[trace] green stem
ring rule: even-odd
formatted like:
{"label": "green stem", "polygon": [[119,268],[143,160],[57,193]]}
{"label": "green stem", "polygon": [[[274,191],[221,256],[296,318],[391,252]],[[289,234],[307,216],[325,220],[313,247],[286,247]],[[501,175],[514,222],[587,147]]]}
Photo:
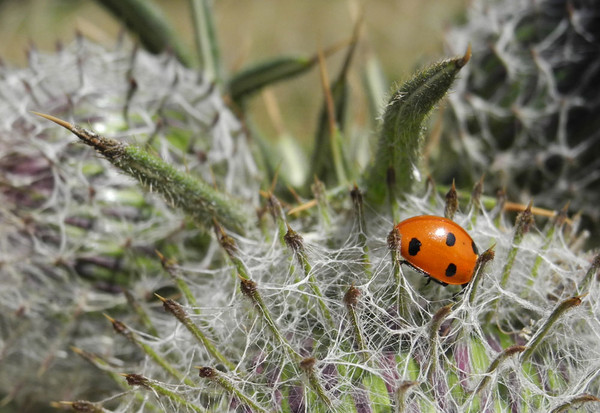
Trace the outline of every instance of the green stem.
{"label": "green stem", "polygon": [[400,253],[400,243],[401,237],[398,229],[394,226],[387,239],[388,247],[391,251],[392,269],[396,286],[395,291],[396,291],[398,314],[402,320],[407,321],[410,315],[410,298],[407,285],[400,268],[403,260]]}
{"label": "green stem", "polygon": [[323,87],[324,102],[320,111],[310,168],[313,175],[317,176],[329,185],[336,184],[345,184],[347,180],[347,172],[350,172],[343,151],[345,143],[343,137],[349,94],[348,75],[358,42],[360,20],[355,25],[353,36],[338,76],[330,86],[326,73],[322,53],[319,57],[321,72],[321,83]]}
{"label": "green stem", "polygon": [[469,292],[468,301],[470,305],[473,305],[477,292],[478,287],[480,283],[483,278],[484,269],[486,264],[490,261],[494,259],[495,254],[494,249],[494,245],[487,250],[482,253],[478,258],[475,268],[473,277],[468,286]]}
{"label": "green stem", "polygon": [[[312,272],[312,268],[305,251],[302,236],[295,232],[288,224],[283,210],[280,203],[276,197],[269,193],[268,201],[269,207],[277,223],[280,242],[294,253],[294,257],[303,269],[304,277],[307,277],[309,285],[318,302],[320,310],[333,329],[334,327],[330,312],[325,303],[324,298]],[[303,295],[304,300],[308,303],[310,297]],[[301,281],[297,278],[296,282]],[[295,268],[292,266],[291,271]]]}
{"label": "green stem", "polygon": [[246,267],[237,254],[237,246],[234,239],[227,234],[224,230],[219,224],[220,223],[215,222],[214,225],[215,234],[221,246],[226,253],[233,264],[238,274],[242,279],[249,280],[250,278]]}
{"label": "green stem", "polygon": [[195,43],[197,52],[201,62],[201,66],[204,75],[208,77],[209,81],[214,81],[220,84],[220,57],[219,48],[213,21],[213,14],[208,0],[189,0],[193,22]]}
{"label": "green stem", "polygon": [[[542,257],[548,249],[552,242],[557,229],[560,229],[566,220],[567,218],[568,204],[553,218],[550,227],[546,234],[544,243],[536,257],[534,264],[531,271],[531,277],[528,281],[528,286],[532,286],[539,273],[539,269],[543,261]],[[522,295],[526,296],[530,289],[525,289]]]}
{"label": "green stem", "polygon": [[135,298],[129,290],[124,290],[124,294],[130,307],[132,308],[149,334],[150,334],[158,338],[159,334],[152,322],[152,320],[148,314],[145,310]]}
{"label": "green stem", "polygon": [[507,348],[503,351],[493,360],[482,379],[476,388],[473,394],[477,394],[485,388],[489,382],[491,378],[492,373],[497,370],[504,360],[508,359],[512,355],[524,352],[528,348],[524,346],[515,345]]}
{"label": "green stem", "polygon": [[353,205],[355,220],[355,224],[358,240],[358,245],[362,252],[362,260],[365,274],[369,279],[373,275],[370,266],[370,261],[368,251],[366,231],[366,223],[364,211],[363,195],[356,184],[350,192]]}
{"label": "green stem", "polygon": [[[500,284],[501,288],[505,288],[507,284],[522,241],[525,234],[529,231],[530,227],[533,223],[533,216],[531,210],[532,204],[530,203],[527,208],[518,215],[515,224],[515,232],[512,241],[512,246],[508,254],[502,273]],[[486,322],[490,323],[497,311],[500,300],[500,298],[495,298],[490,304],[491,309],[486,318]]]}
{"label": "green stem", "polygon": [[318,377],[315,371],[314,366],[316,363],[316,359],[313,357],[303,359],[300,363],[300,366],[305,373],[308,379],[310,387],[313,389],[321,401],[332,411],[336,411],[331,400],[328,396],[324,387]]}
{"label": "green stem", "polygon": [[195,383],[184,375],[170,364],[170,363],[155,352],[154,349],[145,343],[131,330],[123,323],[110,317],[105,314],[105,316],[112,324],[114,329],[117,333],[122,335],[135,344],[158,365],[164,369],[169,374],[179,381],[191,386],[195,386]]}
{"label": "green stem", "polygon": [[166,397],[176,404],[192,410],[198,413],[204,413],[208,411],[200,406],[189,402],[182,397],[164,387],[158,382],[147,378],[138,374],[126,374],[125,377],[129,386],[139,386],[151,389],[158,394]]}
{"label": "green stem", "polygon": [[430,384],[431,382],[433,384],[437,368],[438,356],[437,350],[439,342],[438,336],[441,325],[451,312],[453,304],[448,304],[437,311],[432,318],[429,329],[429,342],[430,350],[428,370],[427,376]]}
{"label": "green stem", "polygon": [[479,213],[481,206],[481,199],[483,192],[483,187],[484,177],[482,176],[478,182],[474,186],[472,191],[470,200],[471,210],[471,221],[469,225],[469,229],[473,229],[476,224]]}
{"label": "green stem", "polygon": [[456,189],[454,179],[452,185],[450,189],[446,194],[445,201],[446,199],[444,214],[445,217],[452,220],[455,214],[458,209],[458,197]]}
{"label": "green stem", "polygon": [[271,193],[269,193],[267,199],[268,204],[268,208],[275,220],[278,228],[279,243],[283,246],[287,245],[286,239],[286,235],[288,231],[288,226],[286,216],[281,204],[277,198]]}
{"label": "green stem", "polygon": [[[114,382],[120,386],[123,386],[122,379],[122,375],[114,372],[112,370],[113,367],[106,361],[97,355],[95,354],[84,351],[76,347],[71,347],[71,350],[95,367],[109,375]],[[150,411],[156,412],[163,411],[149,401],[142,395],[136,392],[135,397],[138,402],[144,402],[146,408]]]}
{"label": "green stem", "polygon": [[358,316],[355,308],[358,303],[358,301],[360,294],[360,290],[354,286],[351,286],[346,293],[343,300],[347,310],[351,325],[352,325],[356,342],[362,358],[365,363],[368,357],[367,353],[367,349],[364,338],[361,331],[359,323]]}
{"label": "green stem", "polygon": [[175,207],[181,209],[201,227],[208,228],[215,221],[231,229],[241,233],[248,218],[244,210],[230,197],[214,189],[207,183],[178,170],[171,165],[135,146],[109,138],[104,137],[94,132],[69,123],[50,115],[33,112],[35,114],[54,122],[70,131],[85,143],[95,149],[120,170],[136,179],[143,188],[151,192],[157,192],[162,195],[165,200]]}
{"label": "green stem", "polygon": [[138,36],[141,42],[148,51],[157,54],[165,51],[171,49],[179,61],[185,65],[190,66],[189,56],[183,45],[168,21],[164,18],[165,14],[154,5],[153,2],[146,0],[96,0],[123,22],[131,32]]}
{"label": "green stem", "polygon": [[191,291],[187,283],[183,280],[175,266],[175,261],[168,259],[158,251],[155,251],[161,261],[161,264],[163,268],[171,277],[177,286],[180,291],[186,299],[189,305],[193,308],[195,313],[199,315],[201,312],[195,296]]}
{"label": "green stem", "polygon": [[252,409],[252,411],[262,413],[268,413],[268,410],[260,406],[233,383],[226,375],[211,367],[198,367],[200,377],[207,379],[215,383],[234,396],[242,403],[246,405]]}
{"label": "green stem", "polygon": [[331,220],[329,210],[329,205],[327,197],[326,189],[324,183],[315,176],[315,180],[311,188],[311,189],[316,200],[320,218],[324,228],[327,229],[331,226]]}
{"label": "green stem", "polygon": [[529,232],[530,227],[533,223],[533,216],[531,212],[531,202],[525,211],[519,214],[516,221],[516,227],[514,236],[512,242],[512,246],[503,269],[502,276],[500,284],[502,288],[505,288],[507,284],[521,243],[526,233]]}
{"label": "green stem", "polygon": [[304,247],[303,240],[300,234],[296,233],[289,225],[284,238],[287,245],[293,252],[297,260],[303,269],[305,277],[308,277],[308,283],[317,300],[320,309],[323,315],[329,324],[331,328],[335,328],[332,316],[325,302],[325,298],[321,291],[318,283],[314,276],[311,265],[306,254]]}
{"label": "green stem", "polygon": [[104,413],[109,412],[103,408],[101,404],[97,403],[94,403],[82,400],[77,401],[66,401],[54,402],[50,403],[52,408],[53,407],[62,409],[64,407],[70,408],[73,412],[98,413]]}
{"label": "green stem", "polygon": [[278,327],[273,319],[258,290],[257,285],[254,281],[242,278],[241,281],[241,292],[250,299],[259,312],[263,320],[277,340],[286,350],[291,359],[299,363],[302,357],[294,350],[281,333]]}
{"label": "green stem", "polygon": [[544,322],[540,328],[527,344],[527,349],[521,354],[520,361],[523,363],[529,359],[537,349],[539,345],[550,330],[566,311],[581,304],[581,297],[577,296],[566,299],[561,302]]}
{"label": "green stem", "polygon": [[211,355],[218,361],[222,363],[230,370],[234,370],[236,366],[221,353],[220,353],[212,342],[190,318],[183,308],[178,303],[173,300],[167,299],[155,294],[163,303],[165,310],[172,314],[189,330],[199,343],[203,345],[210,355]]}
{"label": "green stem", "polygon": [[404,413],[406,409],[406,398],[410,389],[418,385],[419,383],[415,381],[402,381],[399,386],[395,393],[396,402],[396,406],[395,413]]}
{"label": "green stem", "polygon": [[594,257],[593,261],[581,282],[580,282],[576,290],[580,293],[585,293],[589,291],[590,285],[593,279],[598,277],[600,269],[600,253]]}
{"label": "green stem", "polygon": [[364,180],[368,198],[375,204],[383,204],[385,200],[401,195],[410,191],[413,184],[419,177],[423,140],[423,122],[433,108],[447,93],[460,69],[469,61],[471,53],[469,48],[464,56],[439,62],[418,73],[399,88],[390,99],[383,116],[383,123],[376,153],[374,160],[366,171]]}
{"label": "green stem", "polygon": [[584,403],[591,402],[600,402],[600,398],[594,396],[589,394],[581,394],[577,396],[568,401],[562,404],[553,409],[550,413],[559,413],[567,411],[572,408],[579,410],[580,406]]}

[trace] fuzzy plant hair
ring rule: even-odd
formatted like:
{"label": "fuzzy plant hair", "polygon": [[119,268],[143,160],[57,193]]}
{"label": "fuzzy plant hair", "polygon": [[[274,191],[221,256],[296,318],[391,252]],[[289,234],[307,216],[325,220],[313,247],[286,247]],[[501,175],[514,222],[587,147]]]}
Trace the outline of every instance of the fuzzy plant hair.
{"label": "fuzzy plant hair", "polygon": [[[600,254],[584,248],[585,232],[566,206],[549,210],[521,204],[517,215],[508,212],[506,194],[490,198],[481,178],[471,188],[439,185],[427,177],[424,128],[431,112],[471,64],[471,49],[422,69],[390,92],[376,136],[371,138],[372,161],[359,171],[354,167],[360,151],[348,140],[342,113],[347,102],[347,75],[357,38],[350,42],[341,74],[327,86],[311,164],[316,174],[306,174],[298,185],[276,165],[282,157],[257,134],[245,112],[253,92],[306,71],[324,60],[318,58],[279,58],[252,66],[226,79],[222,78],[209,8],[195,1],[192,14],[205,30],[198,30],[203,69],[191,68],[181,45],[161,54],[143,22],[159,24],[166,44],[179,44],[142,1],[116,2],[141,8],[137,31],[144,49],[122,41],[109,50],[82,38],[52,54],[30,50],[28,68],[0,67],[0,394],[0,412],[231,412],[280,413],[521,412],[596,411],[600,405]],[[480,251],[469,285],[443,287],[404,263],[398,222],[417,215],[443,215],[467,230]],[[127,9],[114,12],[126,20]]]}
{"label": "fuzzy plant hair", "polygon": [[[488,185],[506,190],[512,199],[527,202],[533,197],[536,204],[555,209],[567,200],[571,201],[571,210],[581,212],[586,226],[599,231],[600,211],[596,206],[600,199],[600,143],[599,126],[600,100],[595,86],[600,80],[600,32],[598,3],[585,1],[545,0],[533,2],[525,0],[493,0],[476,2],[470,9],[467,23],[450,31],[446,40],[452,50],[461,51],[469,44],[473,47],[473,61],[466,67],[451,93],[445,132],[460,139],[442,139],[439,161],[435,162],[436,176],[476,182],[483,172],[488,174]],[[595,238],[592,242],[597,247],[599,241]]]}

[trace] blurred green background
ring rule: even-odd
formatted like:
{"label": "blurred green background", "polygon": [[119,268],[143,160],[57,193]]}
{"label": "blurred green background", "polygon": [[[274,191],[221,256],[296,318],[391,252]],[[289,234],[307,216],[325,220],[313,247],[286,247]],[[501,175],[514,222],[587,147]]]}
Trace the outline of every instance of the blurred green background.
{"label": "blurred green background", "polygon": [[[309,56],[319,50],[346,40],[351,36],[356,17],[362,9],[364,26],[350,81],[353,86],[351,118],[359,127],[367,122],[366,100],[362,94],[361,77],[365,61],[372,56],[377,57],[390,84],[403,80],[417,67],[444,57],[444,32],[448,26],[461,18],[469,0],[392,0],[370,1],[345,0],[216,0],[214,4],[215,22],[225,71],[230,74],[250,63],[278,55],[301,54]],[[0,57],[11,66],[26,64],[26,50],[33,45],[40,51],[52,51],[58,42],[69,43],[78,31],[88,38],[109,46],[114,43],[123,26],[94,0],[0,0]],[[273,121],[273,112],[265,112],[265,95],[254,98],[252,109],[256,125],[269,137],[274,137],[284,129],[305,145],[310,145],[322,99],[318,70],[312,70],[309,74],[270,88],[269,97],[281,114],[281,122]],[[156,1],[187,45],[193,50],[192,26],[187,0]],[[327,61],[330,79],[335,77],[343,56],[343,51]]]}

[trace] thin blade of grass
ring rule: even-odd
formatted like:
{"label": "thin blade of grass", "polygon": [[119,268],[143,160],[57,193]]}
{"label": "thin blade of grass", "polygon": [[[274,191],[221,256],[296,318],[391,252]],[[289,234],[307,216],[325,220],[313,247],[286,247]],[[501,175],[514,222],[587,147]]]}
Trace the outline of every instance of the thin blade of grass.
{"label": "thin blade of grass", "polygon": [[349,92],[348,75],[358,42],[361,24],[361,19],[356,23],[354,32],[341,69],[337,77],[329,87],[322,75],[323,86],[327,88],[324,91],[324,101],[319,116],[311,164],[312,175],[307,179],[311,180],[315,175],[326,184],[330,186],[337,184],[345,184],[346,174],[349,169],[343,155],[343,135]]}
{"label": "thin blade of grass", "polygon": [[212,9],[208,0],[189,0],[192,16],[197,54],[200,60],[201,68],[210,81],[221,82],[220,51],[217,39],[214,25]]}
{"label": "thin blade of grass", "polygon": [[[244,69],[232,76],[228,83],[228,88],[231,99],[238,104],[242,103],[245,98],[260,90],[277,82],[297,76],[306,72],[318,63],[318,57],[316,54],[310,57],[302,56],[281,56],[263,61],[255,64]],[[323,52],[326,57],[336,52],[340,47],[345,46],[347,42],[338,45],[334,45]]]}

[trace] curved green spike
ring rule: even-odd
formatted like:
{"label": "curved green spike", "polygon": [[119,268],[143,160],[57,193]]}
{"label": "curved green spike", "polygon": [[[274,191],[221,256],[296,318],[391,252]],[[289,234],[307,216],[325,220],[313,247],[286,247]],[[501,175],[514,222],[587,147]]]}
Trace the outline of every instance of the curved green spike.
{"label": "curved green spike", "polygon": [[228,89],[232,100],[239,103],[246,97],[258,91],[267,86],[282,80],[301,74],[314,66],[317,61],[316,57],[309,58],[300,56],[281,56],[273,59],[258,63],[243,70],[235,74],[228,82]]}
{"label": "curved green spike", "polygon": [[423,122],[438,101],[443,98],[451,86],[460,69],[470,60],[471,52],[469,47],[464,56],[442,61],[418,73],[396,90],[384,111],[383,120],[378,146],[374,160],[363,176],[367,198],[374,204],[383,204],[386,199],[395,200],[398,195],[411,190],[413,184],[418,178],[420,161],[423,143]]}
{"label": "curved green spike", "polygon": [[145,49],[155,54],[163,52],[168,49],[171,49],[179,61],[188,67],[190,65],[189,54],[162,12],[151,2],[147,0],[95,0],[108,10],[126,26],[129,30],[137,36]]}
{"label": "curved green spike", "polygon": [[231,198],[200,179],[184,173],[178,170],[171,165],[139,148],[98,134],[50,115],[34,112],[33,113],[54,122],[70,131],[86,144],[94,148],[115,166],[125,173],[135,178],[144,189],[161,194],[163,198],[173,206],[181,210],[203,228],[209,228],[216,222],[239,233],[244,233],[244,225],[248,220],[248,216],[238,204]]}

